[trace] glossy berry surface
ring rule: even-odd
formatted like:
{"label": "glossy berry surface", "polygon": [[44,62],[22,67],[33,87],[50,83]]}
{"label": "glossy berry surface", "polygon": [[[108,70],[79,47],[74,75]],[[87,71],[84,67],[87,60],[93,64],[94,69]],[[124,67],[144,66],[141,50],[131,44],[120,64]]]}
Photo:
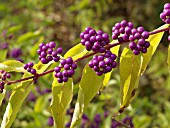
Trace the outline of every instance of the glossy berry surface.
{"label": "glossy berry surface", "polygon": [[77,69],[77,64],[75,63],[71,57],[67,57],[69,58],[63,59],[60,61],[60,65],[55,67],[54,70],[55,74],[54,75],[57,79],[59,83],[66,82],[68,81],[68,78],[72,77],[74,75],[75,71],[76,67]]}
{"label": "glossy berry surface", "polygon": [[117,58],[115,54],[111,54],[113,53],[110,51],[106,51],[106,52],[99,55],[95,55],[91,61],[89,63],[89,67],[93,69],[99,77],[100,76],[103,74],[105,74],[111,71],[112,69],[117,67],[117,63],[115,61],[116,57]]}
{"label": "glossy berry surface", "polygon": [[91,51],[91,50],[95,52],[101,52],[101,53],[105,52],[105,48],[104,47],[110,42],[109,37],[110,36],[106,33],[105,33],[101,30],[99,30],[97,31],[90,27],[86,27],[84,31],[84,33],[83,31],[80,35],[80,37],[82,40],[81,39],[81,44],[85,46],[86,50]]}
{"label": "glossy berry surface", "polygon": [[53,61],[58,62],[60,59],[59,53],[60,54],[62,53],[62,49],[63,48],[59,47],[56,49],[55,50],[56,45],[55,42],[50,42],[46,44],[42,43],[39,45],[39,50],[38,48],[37,52],[39,55],[39,60],[44,64],[46,64],[53,60]]}
{"label": "glossy berry surface", "polygon": [[4,70],[0,70],[0,79],[3,81],[7,80],[5,79],[10,79],[11,77],[11,75],[5,71]]}
{"label": "glossy berry surface", "polygon": [[25,70],[26,70],[32,74],[34,75],[37,74],[36,70],[32,67],[35,65],[31,62],[28,63],[23,66]]}
{"label": "glossy berry surface", "polygon": [[161,20],[167,24],[170,24],[170,3],[166,3],[164,6],[163,12],[160,14],[160,18],[163,19]]}
{"label": "glossy berry surface", "polygon": [[133,52],[135,55],[139,55],[141,53],[146,53],[147,51],[147,49],[150,45],[151,44],[147,41],[145,40],[149,38],[149,32],[145,31],[145,29],[141,26],[140,26],[136,28],[134,28],[132,23],[130,22],[128,22],[125,20],[121,21],[120,23],[116,23],[114,27],[112,29],[112,39],[116,40],[117,39],[121,44],[121,42],[125,42],[130,41],[129,46],[129,47]]}

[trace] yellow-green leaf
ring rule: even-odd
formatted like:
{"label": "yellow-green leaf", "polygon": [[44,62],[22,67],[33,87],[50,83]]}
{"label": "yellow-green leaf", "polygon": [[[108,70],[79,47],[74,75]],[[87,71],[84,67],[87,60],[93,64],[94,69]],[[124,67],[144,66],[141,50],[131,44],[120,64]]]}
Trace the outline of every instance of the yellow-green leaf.
{"label": "yellow-green leaf", "polygon": [[28,40],[38,37],[41,33],[41,32],[42,31],[38,30],[34,32],[28,32],[22,35],[17,39],[17,43],[23,43]]}
{"label": "yellow-green leaf", "polygon": [[168,51],[168,59],[167,60],[169,71],[170,73],[170,46],[169,44]]}
{"label": "yellow-green leaf", "polygon": [[73,60],[75,60],[82,57],[88,52],[82,44],[77,44],[77,45],[73,47],[69,50],[68,51],[64,56],[64,58],[71,57],[73,57]]}
{"label": "yellow-green leaf", "polygon": [[50,111],[53,116],[55,124],[55,127],[60,128],[64,128],[64,125],[65,121],[64,123],[66,109],[70,103],[72,99],[73,95],[73,82],[71,77],[68,82],[64,83],[58,83],[56,78],[54,78],[54,80],[52,84],[52,91],[53,95],[50,107],[49,108]]}
{"label": "yellow-green leaf", "polygon": [[8,72],[14,71],[17,72],[26,72],[26,70],[24,70],[23,65],[24,64],[20,62],[15,60],[8,60],[6,61],[2,62],[4,63],[0,63],[0,70],[4,70]]}
{"label": "yellow-green leaf", "polygon": [[[1,124],[1,128],[10,128],[17,115],[17,114],[21,107],[24,100],[31,90],[32,85],[33,81],[34,80],[29,80],[22,82],[12,93],[10,97],[9,102],[6,108],[5,115],[4,113],[3,119]],[[29,75],[27,74],[22,78],[29,77]]]}
{"label": "yellow-green leaf", "polygon": [[84,111],[90,102],[97,93],[99,90],[102,84],[103,80],[103,76],[97,76],[95,72],[90,68],[89,68],[88,64],[87,64],[84,69],[83,72],[82,78],[80,82],[79,87],[78,98],[76,103],[74,112],[71,124],[71,128],[73,128],[75,124],[81,117]]}
{"label": "yellow-green leaf", "polygon": [[5,95],[6,89],[5,90],[4,88],[2,93],[0,93],[0,107],[1,105]]}
{"label": "yellow-green leaf", "polygon": [[0,50],[0,56],[1,54],[0,61],[1,62],[5,60],[6,60],[7,55],[8,51],[9,50]]}
{"label": "yellow-green leaf", "polygon": [[124,48],[124,49],[121,56],[120,61],[120,83],[121,99],[121,107],[120,109],[122,112],[124,108],[128,107],[129,103],[130,105],[131,98],[132,98],[134,94],[133,94],[137,87],[139,82],[140,74],[142,63],[142,57],[141,55],[137,55],[137,56],[133,54],[131,50],[128,48]]}
{"label": "yellow-green leaf", "polygon": [[[5,113],[3,117],[2,123],[1,124],[1,128],[10,128],[17,115],[17,114],[19,111],[25,99],[30,92],[32,87],[33,80],[31,78],[30,80],[24,81],[20,83],[12,93],[9,100]],[[11,71],[11,70],[14,71],[20,71],[20,69],[23,64],[17,61],[6,61],[3,63],[5,66],[6,70]],[[39,73],[41,73],[45,71],[48,67],[50,65],[42,65],[40,69],[39,68]],[[31,76],[31,74],[27,73],[25,73],[23,77],[24,78]],[[11,65],[11,69],[9,68]],[[36,67],[35,65],[35,69],[37,69]],[[39,65],[41,65],[40,63]]]}
{"label": "yellow-green leaf", "polygon": [[[142,75],[146,69],[146,68],[148,64],[151,59],[152,56],[155,52],[164,34],[164,32],[162,32],[152,35],[150,35],[148,41],[150,42],[150,46],[147,51],[148,52],[142,55],[143,57],[143,61],[142,65],[141,74]],[[162,26],[157,29],[161,29],[166,28],[170,25],[166,24]]]}

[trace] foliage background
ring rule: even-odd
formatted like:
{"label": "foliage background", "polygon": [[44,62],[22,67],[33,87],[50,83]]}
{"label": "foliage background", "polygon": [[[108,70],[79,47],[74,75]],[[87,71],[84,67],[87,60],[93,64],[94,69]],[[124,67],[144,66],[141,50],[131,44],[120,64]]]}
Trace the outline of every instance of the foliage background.
{"label": "foliage background", "polygon": [[[111,29],[114,24],[124,19],[131,21],[137,26],[144,26],[146,30],[151,31],[159,26],[163,24],[159,16],[164,4],[169,1],[164,0],[160,1],[156,0],[149,1],[145,0],[87,0],[65,0],[64,2],[61,0],[26,0],[22,1],[10,0],[0,0],[0,45],[7,43],[9,44],[9,48],[4,52],[6,50],[0,50],[0,55],[4,55],[0,60],[1,62],[7,59],[15,59],[10,57],[10,51],[15,48],[19,48],[22,50],[22,54],[21,58],[25,64],[30,61],[38,62],[38,58],[36,51],[40,42],[46,42],[53,41],[57,42],[58,46],[62,46],[65,52],[74,45],[80,42],[79,34],[86,26],[90,26],[97,30],[102,29],[111,35]],[[123,119],[126,115],[133,117],[133,122],[136,128],[157,127],[168,127],[170,124],[170,79],[166,62],[167,56],[167,47],[169,42],[167,40],[167,35],[166,33],[163,39],[151,61],[145,73],[140,80],[138,95],[134,100],[132,104],[122,115],[117,118],[119,120]],[[16,119],[12,127],[18,128],[21,127],[34,127],[38,128],[47,127],[47,120],[50,115],[47,110],[49,103],[50,93],[41,94],[36,90],[40,89],[42,93],[46,89],[50,89],[51,84],[50,75],[48,75],[38,80],[31,92],[35,97],[35,101],[31,102],[29,98],[25,102]],[[96,95],[86,112],[92,122],[95,114],[99,114],[103,115],[106,110],[112,115],[118,111],[120,102],[119,85],[119,73],[117,69],[112,75],[109,85],[101,93],[101,95]],[[77,96],[77,84],[80,79],[81,73],[86,61],[78,63],[79,67],[74,78],[75,85],[74,88],[74,99],[71,104],[70,109],[72,112]],[[2,120],[8,98],[13,88],[13,87],[8,87],[8,91],[4,103],[1,107],[0,116],[0,120]],[[108,120],[104,119],[101,127],[109,126]],[[13,78],[16,79],[20,77],[20,74],[13,74]],[[13,35],[13,39],[6,38],[12,34]],[[4,37],[4,33],[6,33],[6,37]],[[68,123],[70,117],[68,115]]]}

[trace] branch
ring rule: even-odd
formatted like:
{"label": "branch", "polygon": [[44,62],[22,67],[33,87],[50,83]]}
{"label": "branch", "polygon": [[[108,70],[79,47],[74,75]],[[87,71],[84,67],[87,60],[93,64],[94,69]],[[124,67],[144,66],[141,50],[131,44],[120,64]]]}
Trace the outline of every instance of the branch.
{"label": "branch", "polygon": [[[6,85],[7,84],[8,85],[24,81],[31,79],[34,79],[35,80],[42,76],[52,72],[55,70],[53,69],[54,70],[49,70],[40,74],[37,74],[33,76],[17,80],[13,81],[7,81]],[[165,28],[149,32],[149,35],[151,35],[159,33],[165,31],[169,31],[170,29],[170,27],[166,28]],[[123,44],[129,42],[129,40],[125,42],[119,42],[112,44],[108,44],[106,47],[106,49],[109,49],[118,45]],[[75,60],[74,62],[77,62],[87,58],[98,53],[99,52],[95,52],[91,53]]]}

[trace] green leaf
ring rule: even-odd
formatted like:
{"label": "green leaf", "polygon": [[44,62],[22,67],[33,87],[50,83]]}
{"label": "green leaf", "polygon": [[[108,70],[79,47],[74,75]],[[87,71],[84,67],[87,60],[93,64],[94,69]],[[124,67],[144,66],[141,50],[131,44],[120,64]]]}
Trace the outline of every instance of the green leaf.
{"label": "green leaf", "polygon": [[15,25],[17,26],[13,26],[8,29],[8,34],[10,34],[20,30],[22,27],[22,25]]}
{"label": "green leaf", "polygon": [[124,48],[124,49],[121,55],[120,62],[120,83],[121,99],[121,106],[120,111],[123,111],[130,103],[131,99],[134,95],[134,94],[139,82],[140,74],[142,63],[142,57],[141,55],[137,55],[137,56],[133,54],[131,50],[128,48]]}
{"label": "green leaf", "polygon": [[33,39],[39,36],[41,32],[39,31],[41,30],[38,30],[34,32],[28,32],[22,35],[17,39],[17,43],[25,43],[23,42],[31,39]]}
{"label": "green leaf", "polygon": [[45,108],[49,101],[47,100],[50,98],[45,95],[38,97],[38,100],[37,98],[34,106],[34,112],[39,113],[43,112]]}
{"label": "green leaf", "polygon": [[169,44],[168,51],[168,59],[167,60],[169,71],[170,73],[170,46]]}
{"label": "green leaf", "polygon": [[[103,89],[107,86],[111,76],[112,72],[114,69],[112,71],[106,74],[105,74],[102,87],[100,88]],[[110,49],[112,53],[116,55],[117,56],[118,56],[118,52],[119,52],[120,45],[116,46]],[[114,40],[110,43],[114,43],[118,41],[116,40],[117,41]]]}
{"label": "green leaf", "polygon": [[0,61],[1,62],[5,60],[7,56],[8,50],[0,50],[0,56],[1,54]]}
{"label": "green leaf", "polygon": [[83,72],[82,78],[80,82],[79,87],[78,98],[76,103],[74,112],[71,124],[71,128],[73,128],[75,124],[81,117],[84,111],[87,107],[90,102],[99,90],[102,84],[103,80],[103,77],[105,76],[97,76],[95,72],[87,65],[89,64],[87,64],[84,69]]}
{"label": "green leaf", "polygon": [[63,83],[58,83],[57,79],[55,77],[54,80],[52,84],[52,91],[53,95],[50,107],[49,108],[49,109],[53,116],[55,124],[55,127],[60,128],[64,128],[65,122],[64,122],[66,114],[66,109],[70,103],[72,99],[73,95],[73,82],[71,77],[68,81],[69,82]]}
{"label": "green leaf", "polygon": [[[150,61],[152,56],[155,52],[164,34],[164,32],[162,32],[152,35],[150,35],[148,41],[150,42],[150,46],[147,51],[148,52],[142,55],[143,57],[143,61],[142,65],[141,74],[143,74],[146,69],[147,66]],[[170,25],[166,24],[162,26],[157,29],[161,29],[166,28]]]}
{"label": "green leaf", "polygon": [[64,58],[71,57],[73,57],[73,60],[75,60],[82,57],[88,52],[82,44],[77,44],[77,45],[73,47],[69,50],[68,51],[64,56]]}
{"label": "green leaf", "polygon": [[[22,82],[12,93],[10,97],[9,102],[6,108],[5,115],[4,113],[3,119],[1,124],[1,128],[10,128],[17,115],[17,114],[20,109],[22,104],[26,97],[29,93],[31,90],[32,85],[33,81],[32,80],[29,80]],[[23,78],[27,77],[30,75],[26,74]]]}
{"label": "green leaf", "polygon": [[39,48],[39,44],[44,41],[44,37],[42,36],[41,36],[38,41],[31,49],[29,53],[31,56],[31,57],[35,58],[37,55],[37,49]]}
{"label": "green leaf", "polygon": [[[29,80],[21,82],[12,93],[10,97],[9,102],[8,104],[4,115],[3,118],[1,125],[1,128],[10,128],[17,115],[17,114],[19,111],[25,99],[30,92],[33,84],[32,85],[33,81],[32,79]],[[19,62],[19,63],[16,61],[15,60],[13,64],[13,61],[6,61],[3,63],[7,64],[4,66],[9,65],[6,67],[11,66],[13,67],[9,70],[9,68],[5,68],[10,71],[12,70],[17,71],[18,71],[18,65],[20,68],[21,64],[22,66],[23,64]],[[39,66],[43,69],[39,69],[39,73],[40,73],[44,72],[49,65],[41,65],[43,66]],[[31,76],[31,74],[27,73],[25,73],[23,77],[24,78]],[[38,64],[36,65],[40,65],[42,64]],[[36,67],[35,65],[35,69],[37,69]]]}
{"label": "green leaf", "polygon": [[4,70],[8,72],[14,71],[17,72],[26,72],[26,70],[24,70],[23,65],[24,64],[20,62],[15,60],[8,60],[6,61],[2,62],[4,63],[0,63],[0,70]]}
{"label": "green leaf", "polygon": [[0,93],[0,107],[1,105],[5,95],[6,89],[5,90],[4,88],[2,93]]}
{"label": "green leaf", "polygon": [[40,60],[38,63],[34,65],[34,67],[37,71],[38,74],[39,72],[39,74],[43,72],[53,63],[55,62],[53,61],[51,61],[47,64],[42,64]]}

